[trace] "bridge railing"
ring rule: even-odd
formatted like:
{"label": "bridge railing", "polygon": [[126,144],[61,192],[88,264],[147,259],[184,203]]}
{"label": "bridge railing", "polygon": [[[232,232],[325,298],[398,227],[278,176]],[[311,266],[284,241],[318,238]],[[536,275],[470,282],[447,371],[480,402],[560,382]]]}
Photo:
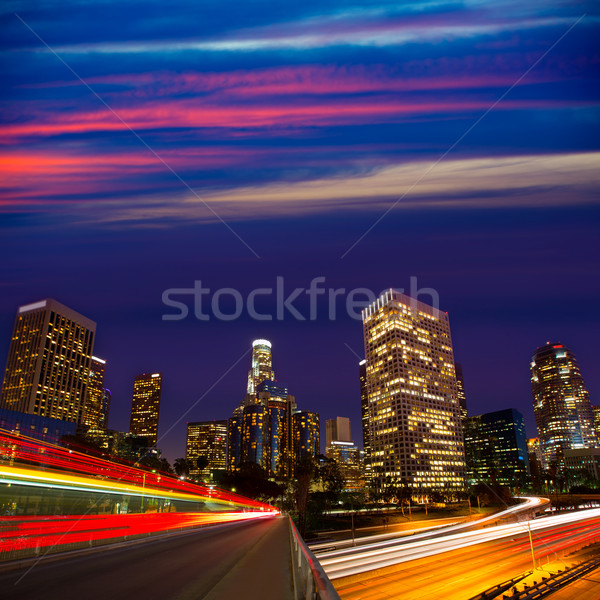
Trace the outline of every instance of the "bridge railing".
{"label": "bridge railing", "polygon": [[292,572],[294,591],[294,600],[341,600],[317,559],[307,546],[298,532],[290,517],[289,521],[292,558]]}

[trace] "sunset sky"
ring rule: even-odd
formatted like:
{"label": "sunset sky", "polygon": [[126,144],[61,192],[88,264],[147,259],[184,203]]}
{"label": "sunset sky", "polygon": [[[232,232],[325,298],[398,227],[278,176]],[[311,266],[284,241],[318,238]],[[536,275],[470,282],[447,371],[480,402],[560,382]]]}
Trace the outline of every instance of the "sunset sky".
{"label": "sunset sky", "polygon": [[[246,315],[236,321],[163,320],[162,293],[167,288],[191,288],[198,279],[209,289],[236,288],[245,298],[254,288],[273,288],[281,276],[289,293],[323,276],[327,288],[409,289],[410,277],[439,293],[441,309],[449,311],[456,359],[462,363],[471,414],[513,407],[524,413],[530,437],[535,435],[528,368],[533,351],[548,340],[560,340],[577,354],[593,403],[600,404],[599,339],[600,95],[600,13],[597,2],[496,0],[396,2],[305,1],[173,2],[4,2],[1,13],[2,127],[0,135],[0,245],[1,251],[0,364],[5,364],[16,306],[51,296],[98,322],[95,354],[107,360],[107,384],[114,394],[110,427],[127,430],[133,378],[139,372],[163,371],[164,383],[160,443],[169,459],[184,455],[185,421],[228,418],[243,397],[252,338],[272,339],[276,375],[295,395],[300,408],[319,411],[322,419],[350,416],[355,440],[361,444],[357,355],[363,357],[361,323],[342,314],[330,322],[323,297],[316,320],[253,321]],[[275,314],[274,303],[265,297],[261,310]],[[295,304],[308,315],[307,296]]]}

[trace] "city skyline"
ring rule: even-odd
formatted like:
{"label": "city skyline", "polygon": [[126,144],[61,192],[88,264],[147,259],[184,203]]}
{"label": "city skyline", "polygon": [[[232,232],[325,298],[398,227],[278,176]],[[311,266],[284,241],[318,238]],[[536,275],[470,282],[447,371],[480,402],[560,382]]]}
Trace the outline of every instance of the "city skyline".
{"label": "city skyline", "polygon": [[[253,348],[254,352],[252,362],[252,367],[248,373],[247,379],[249,390],[253,379],[253,373],[256,373],[254,381],[258,383],[268,376],[274,377],[274,371],[271,366],[271,357],[270,353],[272,344],[269,340],[259,338],[253,341]],[[172,461],[175,457],[184,455],[186,447],[185,436],[187,436],[187,431],[182,439],[171,439],[171,442],[161,445],[160,431],[158,434],[158,446]],[[520,406],[525,415],[526,424],[530,416],[527,437],[538,437],[538,430],[535,421],[530,397],[528,400],[529,404],[529,410],[523,408],[526,404],[525,402]],[[363,417],[360,407],[361,403],[360,380],[357,374],[357,392],[354,401],[351,405],[347,406],[344,414],[351,414],[356,413],[357,406],[361,421]],[[47,299],[39,302],[44,302],[49,303],[48,306],[54,307],[58,306],[65,312],[69,314],[73,314],[87,322],[95,323],[86,317],[82,317],[78,312],[52,299]],[[325,452],[325,422],[328,418],[321,416],[321,421],[323,429],[322,435],[321,446],[323,453]],[[112,421],[109,428],[128,432],[129,426],[116,426]],[[204,419],[206,421],[216,422],[229,417],[220,415],[208,419]],[[268,359],[264,365],[260,363],[260,357],[264,355],[263,350],[268,350]],[[191,414],[201,418],[205,418],[201,410],[195,409]],[[459,364],[457,372],[457,382],[463,378],[462,369]],[[503,410],[515,408],[505,404],[497,407],[495,410]],[[467,398],[467,406],[469,409],[469,416],[476,415]],[[19,310],[24,309],[29,310],[30,306],[36,307],[39,303],[33,303],[35,304],[18,307]],[[99,360],[103,367],[105,360],[92,356],[92,362]],[[316,406],[313,410],[317,413],[322,413],[323,409]],[[129,421],[131,418],[131,397],[129,397]],[[363,447],[362,435],[357,441],[359,447]],[[538,348],[538,351],[553,343],[549,341],[545,345]],[[186,420],[183,424],[185,428],[191,420]],[[256,377],[260,371],[262,378]],[[592,407],[596,405],[592,399]],[[161,388],[163,382],[161,376]],[[104,379],[104,372],[101,377]],[[273,380],[278,383],[277,379]],[[462,391],[464,395],[464,388]],[[327,412],[324,413],[329,416]],[[362,364],[362,358],[360,362]]]}

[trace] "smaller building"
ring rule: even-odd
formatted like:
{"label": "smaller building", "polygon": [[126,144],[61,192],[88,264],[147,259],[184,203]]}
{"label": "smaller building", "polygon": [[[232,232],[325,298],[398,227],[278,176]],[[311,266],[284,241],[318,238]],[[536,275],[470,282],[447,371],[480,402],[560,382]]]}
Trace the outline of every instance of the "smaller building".
{"label": "smaller building", "polygon": [[26,436],[34,439],[56,444],[60,444],[63,436],[75,436],[78,429],[77,423],[16,411],[0,408],[0,428],[8,431],[13,434]]}
{"label": "smaller building", "polygon": [[464,427],[465,447],[467,466],[467,478],[472,484],[481,481],[496,481],[501,484],[513,487],[519,487],[525,485],[529,478],[530,472],[523,414],[513,409],[507,409],[466,418]]}
{"label": "smaller building", "polygon": [[320,423],[318,414],[310,411],[298,411],[293,416],[293,452],[296,463],[308,457],[315,459],[320,455]]}
{"label": "smaller building", "polygon": [[142,437],[147,438],[149,447],[157,446],[160,403],[161,398],[162,376],[160,373],[153,373],[139,375],[135,377],[131,411],[130,428],[130,433]]}
{"label": "smaller building", "polygon": [[187,424],[186,459],[190,467],[190,478],[200,479],[205,481],[213,478],[214,471],[225,471],[227,467],[227,450],[228,428],[227,420],[220,420],[216,421],[191,422]]}
{"label": "smaller building", "polygon": [[365,488],[365,483],[361,451],[354,443],[334,440],[326,448],[326,454],[327,458],[336,462],[345,481],[344,491],[357,491]]}
{"label": "smaller building", "polygon": [[600,480],[600,448],[584,448],[582,449],[575,449],[565,450],[564,457],[565,472],[571,485],[596,486]]}

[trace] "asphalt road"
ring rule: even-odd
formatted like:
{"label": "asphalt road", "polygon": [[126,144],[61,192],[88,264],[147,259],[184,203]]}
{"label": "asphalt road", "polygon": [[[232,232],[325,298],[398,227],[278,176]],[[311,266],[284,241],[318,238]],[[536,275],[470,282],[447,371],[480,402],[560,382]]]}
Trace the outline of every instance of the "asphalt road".
{"label": "asphalt road", "polygon": [[115,546],[59,558],[50,556],[36,563],[31,561],[19,569],[0,569],[0,596],[4,599],[43,600],[171,600],[233,600],[254,598],[280,600],[291,597],[289,533],[286,518],[271,518],[217,526],[186,533]]}
{"label": "asphalt road", "polygon": [[[334,586],[343,600],[441,600],[465,600],[490,587],[526,571],[533,566],[527,532],[519,535],[448,552],[438,555],[408,562],[397,566],[334,580]],[[555,552],[561,552],[571,545],[578,545],[582,533],[588,534],[595,531],[600,535],[600,524],[596,521],[585,525],[579,524],[535,533],[533,537],[537,558]],[[561,563],[565,566],[570,562],[565,560]],[[597,587],[595,598],[600,597]]]}

